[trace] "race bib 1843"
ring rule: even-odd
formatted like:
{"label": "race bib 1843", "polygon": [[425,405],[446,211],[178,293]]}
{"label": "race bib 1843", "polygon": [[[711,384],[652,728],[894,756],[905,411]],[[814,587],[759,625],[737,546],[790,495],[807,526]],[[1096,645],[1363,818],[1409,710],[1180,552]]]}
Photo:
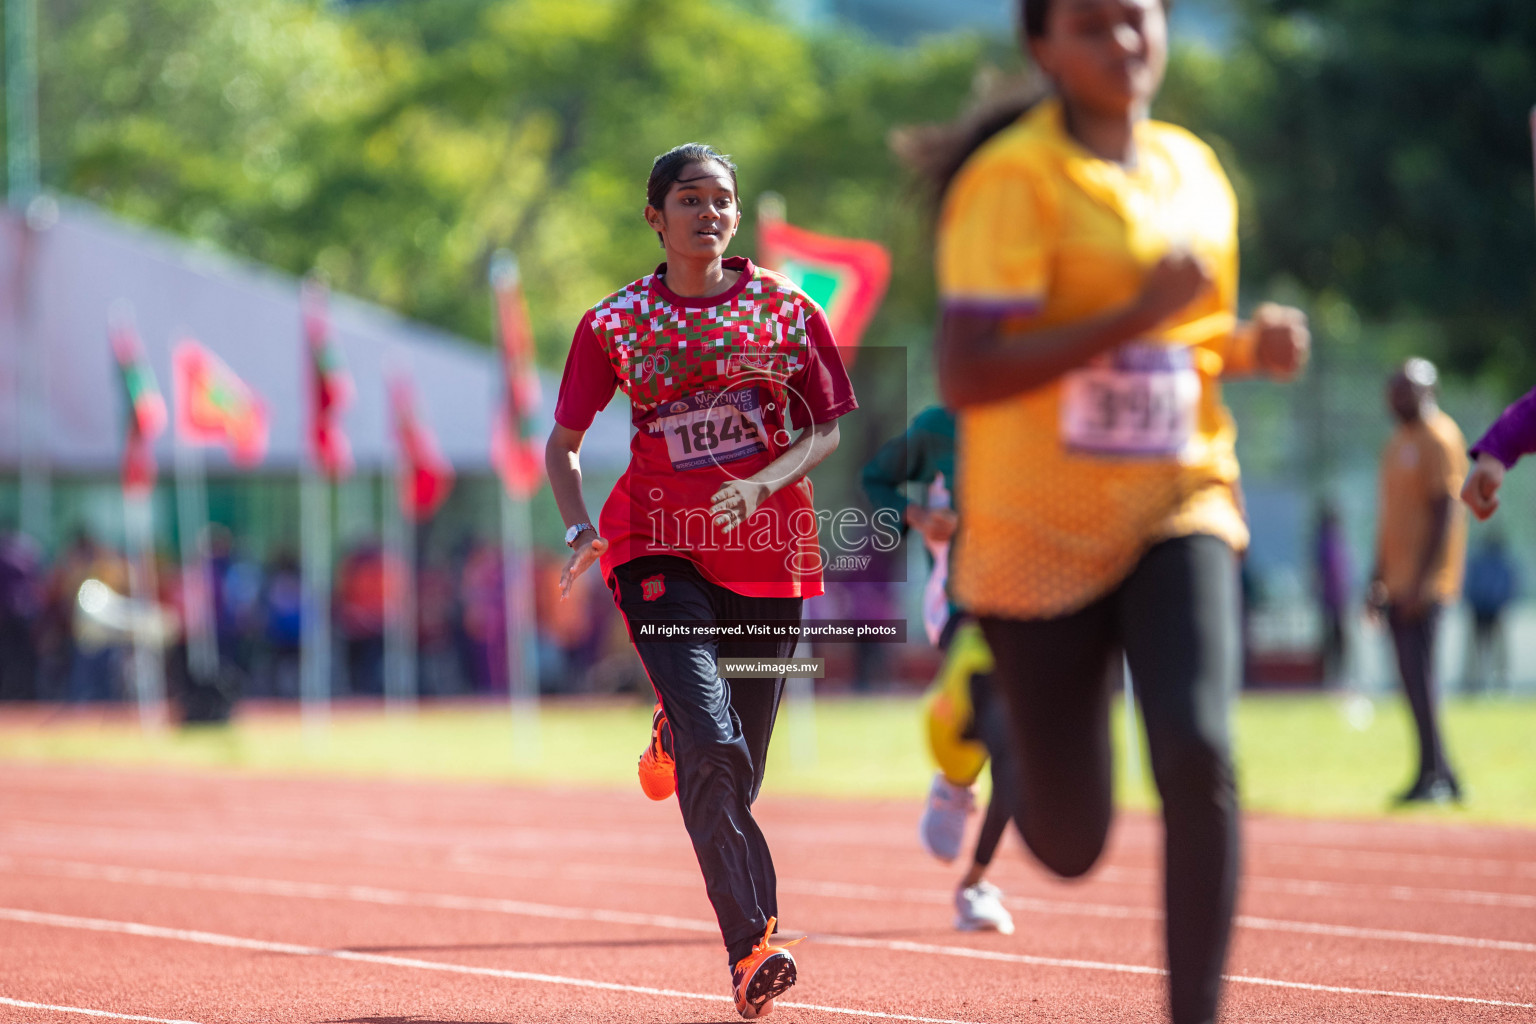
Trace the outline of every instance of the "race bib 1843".
{"label": "race bib 1843", "polygon": [[1177,457],[1191,440],[1195,427],[1202,386],[1189,348],[1135,342],[1117,349],[1110,357],[1064,375],[1061,396],[1060,432],[1064,444],[1075,451],[1111,456]]}
{"label": "race bib 1843", "polygon": [[768,451],[762,413],[757,392],[753,389],[703,393],[663,404],[657,411],[658,415],[650,430],[664,436],[672,466],[676,470],[682,471],[723,464]]}

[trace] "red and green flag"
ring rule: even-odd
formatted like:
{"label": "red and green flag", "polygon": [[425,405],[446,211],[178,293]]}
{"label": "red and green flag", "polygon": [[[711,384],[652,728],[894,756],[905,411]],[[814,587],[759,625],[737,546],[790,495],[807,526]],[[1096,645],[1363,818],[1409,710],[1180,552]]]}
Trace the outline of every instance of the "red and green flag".
{"label": "red and green flag", "polygon": [[400,499],[402,511],[412,522],[420,522],[433,516],[448,497],[454,482],[454,469],[442,454],[434,436],[417,414],[414,390],[408,378],[397,376],[389,382],[389,395],[400,470]]}
{"label": "red and green flag", "polygon": [[301,305],[306,346],[310,425],[309,438],[311,457],[326,477],[333,480],[349,474],[354,466],[351,447],[340,421],[340,414],[350,403],[354,393],[353,383],[343,364],[330,328],[328,288],[318,279],[308,278],[304,283],[301,293]]}
{"label": "red and green flag", "polygon": [[165,402],[136,332],[127,320],[119,320],[111,326],[109,336],[126,402],[127,412],[122,467],[122,486],[126,492],[145,492],[153,486],[157,470],[153,447],[155,439],[164,431],[168,418]]}
{"label": "red and green flag", "polygon": [[518,500],[526,500],[539,487],[543,475],[542,458],[536,441],[529,434],[534,413],[540,401],[540,388],[534,353],[534,340],[515,259],[505,257],[494,261],[491,272],[491,281],[496,307],[496,321],[503,380],[503,402],[495,420],[491,442],[492,461],[509,495]]}
{"label": "red and green flag", "polygon": [[775,204],[768,203],[759,208],[758,227],[759,264],[785,275],[824,310],[833,334],[846,357],[851,356],[885,294],[889,282],[891,262],[887,249],[872,241],[831,237],[788,224]]}
{"label": "red and green flag", "polygon": [[268,413],[264,401],[219,358],[194,340],[186,339],[178,343],[173,353],[173,394],[177,435],[183,442],[195,445],[225,447],[236,465],[247,467],[259,464],[265,458],[269,433]]}

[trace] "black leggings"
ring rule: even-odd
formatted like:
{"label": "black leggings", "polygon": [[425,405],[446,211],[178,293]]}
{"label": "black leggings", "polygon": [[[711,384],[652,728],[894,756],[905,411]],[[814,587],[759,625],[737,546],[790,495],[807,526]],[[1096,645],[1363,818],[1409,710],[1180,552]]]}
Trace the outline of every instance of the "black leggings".
{"label": "black leggings", "polygon": [[1235,558],[1228,544],[1208,535],[1169,540],[1152,547],[1118,587],[1080,611],[1050,620],[981,619],[995,662],[994,685],[1009,706],[1019,782],[1016,822],[1028,847],[1050,869],[1068,878],[1086,873],[1102,853],[1112,812],[1109,662],[1124,652],[1143,713],[1153,774],[1162,801],[1165,826],[1166,942],[1173,1024],[1204,1024],[1215,1021],[1239,875],[1238,813],[1228,725],[1230,699],[1240,677],[1239,599]]}
{"label": "black leggings", "polygon": [[972,862],[983,867],[989,866],[1009,822],[1014,816],[1017,806],[1016,768],[1009,738],[1010,728],[1006,709],[994,690],[991,674],[979,674],[972,677],[970,684],[973,712],[972,731],[988,750],[991,787],[989,801],[976,843]]}

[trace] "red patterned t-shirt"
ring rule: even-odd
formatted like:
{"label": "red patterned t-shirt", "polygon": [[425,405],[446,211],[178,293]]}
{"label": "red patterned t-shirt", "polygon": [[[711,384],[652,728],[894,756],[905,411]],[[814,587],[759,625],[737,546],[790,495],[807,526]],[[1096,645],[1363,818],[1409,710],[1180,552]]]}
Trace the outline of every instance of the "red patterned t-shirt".
{"label": "red patterned t-shirt", "polygon": [[784,277],[738,257],[724,260],[724,268],[739,272],[739,280],[723,294],[700,298],[678,297],[663,284],[666,265],[605,299],[583,316],[566,363],[554,418],[566,428],[585,431],[619,387],[631,398],[633,428],[630,465],[603,507],[597,529],[611,543],[601,562],[607,578],[621,564],[650,553],[688,556],[707,577],[737,593],[755,597],[809,597],[822,593],[821,561],[811,483],[803,478],[773,494],[743,525],[728,533],[715,526],[709,513],[713,496],[727,480],[752,476],[792,445],[795,431],[835,419],[858,406],[822,310]]}

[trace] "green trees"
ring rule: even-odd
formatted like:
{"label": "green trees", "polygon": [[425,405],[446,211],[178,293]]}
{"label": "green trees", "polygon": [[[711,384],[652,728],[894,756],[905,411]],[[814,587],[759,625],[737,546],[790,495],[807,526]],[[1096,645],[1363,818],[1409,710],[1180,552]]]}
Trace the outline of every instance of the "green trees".
{"label": "green trees", "polygon": [[1529,112],[1536,99],[1536,5],[1515,0],[1273,0],[1248,0],[1236,49],[1208,68],[1196,116],[1238,156],[1249,203],[1245,270],[1251,281],[1287,277],[1309,293],[1348,302],[1368,324],[1382,325],[1379,340],[1397,356],[1412,348],[1439,360],[1453,373],[1491,377],[1508,390],[1524,391],[1536,377],[1536,235]]}
{"label": "green trees", "polygon": [[[490,251],[506,244],[521,255],[542,350],[549,361],[557,358],[581,309],[651,266],[659,252],[640,216],[650,158],[678,142],[702,138],[735,155],[748,207],[767,188],[786,193],[796,219],[905,246],[902,270],[910,284],[888,313],[925,326],[931,315],[928,258],[912,217],[892,217],[905,186],[884,147],[887,130],[904,119],[948,117],[967,89],[983,44],[959,40],[904,54],[849,38],[807,38],[773,17],[767,3],[724,6],[707,0],[448,0],[345,10],[297,0],[159,0],[137,4],[131,18],[115,0],[83,0],[49,8],[44,30],[46,181],[133,217],[299,273],[318,264],[337,286],[477,338],[490,330],[483,276]],[[749,216],[736,251],[753,251]]]}
{"label": "green trees", "polygon": [[[883,241],[895,252],[894,287],[868,341],[927,347],[934,311],[926,217],[885,146],[891,127],[954,116],[982,63],[1018,67],[1011,40],[957,36],[902,50],[843,34],[803,34],[777,17],[773,0],[435,0],[346,7],[314,0],[64,0],[42,4],[44,182],[130,216],[296,272],[320,265],[340,287],[476,338],[490,331],[483,277],[488,253],[509,244],[522,258],[544,359],[557,360],[580,310],[649,266],[658,252],[639,215],[650,157],[683,140],[704,139],[737,157],[748,207],[767,188],[784,193],[795,222]],[[1497,377],[1509,389],[1536,378],[1536,238],[1526,114],[1536,97],[1536,5],[1517,0],[1241,0],[1228,50],[1182,49],[1159,109],[1220,147],[1244,202],[1245,278],[1255,290],[1282,282],[1338,325],[1363,321],[1388,350],[1422,349],[1456,372]],[[752,252],[750,215],[736,251]]]}

